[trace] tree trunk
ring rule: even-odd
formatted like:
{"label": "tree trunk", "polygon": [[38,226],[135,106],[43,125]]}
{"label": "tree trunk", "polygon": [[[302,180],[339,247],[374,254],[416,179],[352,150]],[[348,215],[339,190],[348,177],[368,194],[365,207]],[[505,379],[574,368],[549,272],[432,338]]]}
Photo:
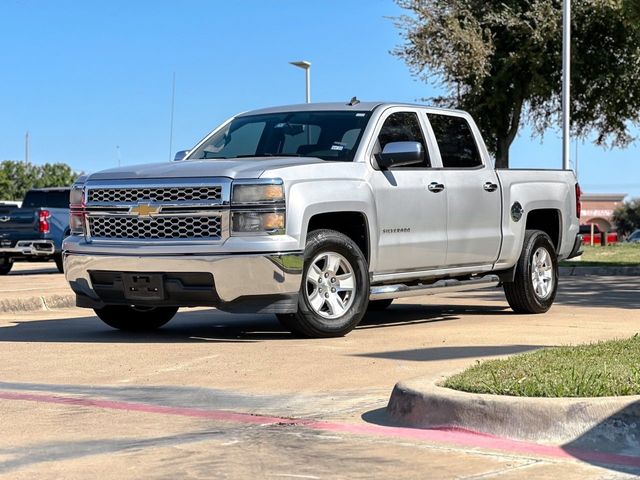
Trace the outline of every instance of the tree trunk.
{"label": "tree trunk", "polygon": [[509,149],[510,145],[507,138],[502,137],[497,140],[495,168],[509,168]]}

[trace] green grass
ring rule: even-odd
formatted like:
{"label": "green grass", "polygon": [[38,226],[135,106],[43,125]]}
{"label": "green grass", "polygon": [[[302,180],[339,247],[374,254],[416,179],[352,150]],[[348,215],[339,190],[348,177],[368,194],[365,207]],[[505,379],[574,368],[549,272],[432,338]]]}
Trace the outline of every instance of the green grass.
{"label": "green grass", "polygon": [[561,262],[561,266],[636,266],[640,265],[640,244],[629,244],[621,243],[603,247],[599,246],[585,246],[583,254],[580,261],[569,261]]}
{"label": "green grass", "polygon": [[630,339],[607,341],[584,345],[546,348],[533,352],[516,355],[506,359],[479,362],[474,366],[461,373],[448,378],[444,383],[445,387],[468,392],[531,397],[592,397],[634,395],[640,394],[640,338],[637,333]]}

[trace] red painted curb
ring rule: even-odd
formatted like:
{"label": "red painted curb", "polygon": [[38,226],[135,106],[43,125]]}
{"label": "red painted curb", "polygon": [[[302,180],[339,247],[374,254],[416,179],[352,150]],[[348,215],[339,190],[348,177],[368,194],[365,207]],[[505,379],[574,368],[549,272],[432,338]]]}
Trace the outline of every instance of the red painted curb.
{"label": "red painted curb", "polygon": [[577,459],[596,463],[640,467],[640,457],[572,449],[512,440],[460,429],[443,427],[434,429],[417,429],[401,427],[390,427],[371,424],[359,424],[332,422],[248,414],[228,411],[183,407],[173,407],[140,403],[42,394],[35,394],[6,391],[0,391],[0,399],[107,409],[201,418],[233,423],[265,425],[295,425],[314,430],[362,435],[391,437],[470,447],[477,447],[511,453],[560,459]]}

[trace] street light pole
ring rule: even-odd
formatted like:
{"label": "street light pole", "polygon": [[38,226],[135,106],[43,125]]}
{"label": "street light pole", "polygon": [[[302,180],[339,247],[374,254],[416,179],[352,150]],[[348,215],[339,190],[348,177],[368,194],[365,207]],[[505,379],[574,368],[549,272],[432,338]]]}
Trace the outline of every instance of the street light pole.
{"label": "street light pole", "polygon": [[310,81],[310,73],[311,63],[303,60],[304,61],[298,61],[290,62],[290,64],[305,70],[306,88],[306,103],[311,103],[311,95],[310,90],[311,86]]}
{"label": "street light pole", "polygon": [[571,0],[563,0],[563,38],[562,61],[563,66],[562,93],[562,117],[563,139],[563,159],[562,167],[566,170],[570,169],[570,67],[571,51],[570,47],[571,37]]}

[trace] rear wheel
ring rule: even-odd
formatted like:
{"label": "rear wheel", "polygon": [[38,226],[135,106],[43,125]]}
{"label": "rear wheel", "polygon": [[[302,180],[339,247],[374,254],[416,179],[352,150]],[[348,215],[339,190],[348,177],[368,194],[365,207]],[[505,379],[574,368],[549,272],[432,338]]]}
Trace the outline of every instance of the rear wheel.
{"label": "rear wheel", "polygon": [[5,261],[0,261],[0,275],[7,275],[11,270],[13,266],[13,262],[8,259],[3,260]]}
{"label": "rear wheel", "polygon": [[537,230],[526,230],[522,253],[517,263],[514,281],[503,284],[507,300],[512,309],[517,313],[543,313],[549,310],[556,297],[558,282],[558,263],[554,246],[549,236],[544,232]]}
{"label": "rear wheel", "polygon": [[349,237],[332,230],[316,230],[309,234],[305,251],[305,263],[303,271],[303,280],[299,297],[298,310],[296,314],[279,314],[278,318],[283,326],[294,333],[306,337],[319,338],[343,336],[355,328],[366,312],[369,294],[369,279],[367,262],[359,247]]}
{"label": "rear wheel", "polygon": [[178,311],[178,307],[151,307],[119,306],[111,305],[98,309],[94,309],[97,316],[105,323],[113,328],[126,331],[135,331],[139,332],[156,330],[170,321]]}

